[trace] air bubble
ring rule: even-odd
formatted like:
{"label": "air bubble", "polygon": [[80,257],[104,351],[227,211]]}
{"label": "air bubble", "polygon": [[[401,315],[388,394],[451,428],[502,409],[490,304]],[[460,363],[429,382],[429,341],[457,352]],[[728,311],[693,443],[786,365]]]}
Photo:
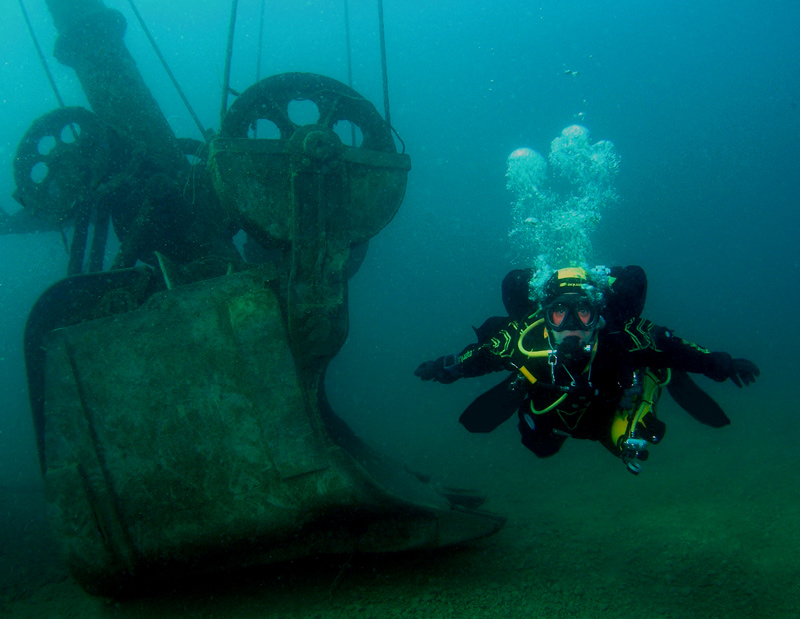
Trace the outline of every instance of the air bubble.
{"label": "air bubble", "polygon": [[[516,262],[534,267],[544,281],[553,269],[571,265],[586,265],[592,256],[591,235],[601,220],[601,214],[618,200],[615,183],[620,161],[612,142],[603,139],[592,145],[589,129],[581,125],[572,125],[562,130],[561,135],[552,141],[547,160],[535,150],[524,148],[517,149],[508,157],[507,186],[517,197],[511,208],[513,221],[509,235]],[[532,288],[538,284],[545,283],[533,281]]]}

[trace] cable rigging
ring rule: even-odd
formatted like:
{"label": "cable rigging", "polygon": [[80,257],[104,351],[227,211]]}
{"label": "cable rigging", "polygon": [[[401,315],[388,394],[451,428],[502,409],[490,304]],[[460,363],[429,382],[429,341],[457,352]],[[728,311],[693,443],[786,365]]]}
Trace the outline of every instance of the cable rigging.
{"label": "cable rigging", "polygon": [[143,31],[171,81],[185,106],[204,139],[208,142],[208,136],[206,131],[180,86],[168,65],[157,44],[136,7],[133,0],[127,0]]}

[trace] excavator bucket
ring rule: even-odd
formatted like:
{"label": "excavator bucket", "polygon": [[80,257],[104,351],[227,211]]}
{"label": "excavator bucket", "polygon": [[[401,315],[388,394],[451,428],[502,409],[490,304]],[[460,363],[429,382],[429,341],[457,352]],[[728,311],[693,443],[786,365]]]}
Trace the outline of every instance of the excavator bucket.
{"label": "excavator bucket", "polygon": [[[446,546],[492,534],[503,525],[503,518],[475,508],[482,502],[473,493],[435,486],[365,445],[326,404],[322,378],[310,385],[296,366],[271,267],[259,267],[147,295],[158,277],[147,269],[78,276],[58,283],[33,308],[26,338],[34,408],[41,420],[44,477],[54,523],[71,572],[88,591],[105,594],[172,575],[278,561],[319,553],[383,552]],[[128,304],[114,305],[111,301],[127,293]]]}

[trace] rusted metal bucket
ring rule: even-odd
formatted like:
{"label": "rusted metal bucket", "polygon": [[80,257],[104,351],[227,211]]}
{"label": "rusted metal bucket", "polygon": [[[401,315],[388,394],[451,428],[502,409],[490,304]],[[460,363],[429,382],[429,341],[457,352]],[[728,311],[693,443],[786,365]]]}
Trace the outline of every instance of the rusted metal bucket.
{"label": "rusted metal bucket", "polygon": [[[305,384],[309,376],[296,368],[272,270],[262,267],[156,293],[136,309],[52,330],[46,325],[26,338],[29,348],[44,348],[41,408],[44,422],[44,458],[46,487],[58,535],[73,575],[92,593],[111,593],[126,585],[144,583],[178,573],[213,570],[288,559],[318,553],[377,552],[443,546],[488,535],[502,527],[503,518],[473,508],[481,502],[472,493],[438,489],[363,444],[327,406],[321,382]],[[124,289],[144,289],[141,280],[153,276],[142,270],[132,273],[86,275],[57,284],[32,311],[32,318],[48,314],[55,299],[71,298],[79,316],[96,315],[118,276]]]}

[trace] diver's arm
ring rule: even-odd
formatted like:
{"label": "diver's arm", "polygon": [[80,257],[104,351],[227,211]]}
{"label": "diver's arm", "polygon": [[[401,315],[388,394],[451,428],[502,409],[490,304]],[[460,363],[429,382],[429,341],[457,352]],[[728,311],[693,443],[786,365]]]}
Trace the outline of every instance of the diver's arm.
{"label": "diver's arm", "polygon": [[743,359],[734,359],[729,353],[718,351],[711,351],[677,336],[668,329],[661,327],[656,327],[654,331],[656,346],[661,350],[668,361],[665,365],[677,369],[689,372],[700,373],[718,382],[730,379],[739,387],[753,383],[760,372],[759,368],[749,360]]}
{"label": "diver's arm", "polygon": [[[460,353],[447,355],[420,364],[414,373],[424,381],[431,380],[447,384],[464,377],[475,377],[494,372],[511,369],[508,347],[510,342],[516,341],[517,323],[505,318],[501,320],[496,316],[485,322],[481,327],[475,330],[479,341],[464,348]],[[495,332],[490,332],[490,326],[501,326]]]}
{"label": "diver's arm", "polygon": [[445,384],[449,384],[463,377],[475,377],[498,371],[510,369],[507,362],[492,354],[489,346],[472,344],[458,354],[448,354],[431,361],[422,362],[413,373],[424,381],[431,380]]}
{"label": "diver's arm", "polygon": [[449,384],[463,376],[462,369],[458,364],[456,355],[449,354],[430,361],[426,361],[419,365],[414,373],[424,381],[429,381],[431,380],[445,384]]}

